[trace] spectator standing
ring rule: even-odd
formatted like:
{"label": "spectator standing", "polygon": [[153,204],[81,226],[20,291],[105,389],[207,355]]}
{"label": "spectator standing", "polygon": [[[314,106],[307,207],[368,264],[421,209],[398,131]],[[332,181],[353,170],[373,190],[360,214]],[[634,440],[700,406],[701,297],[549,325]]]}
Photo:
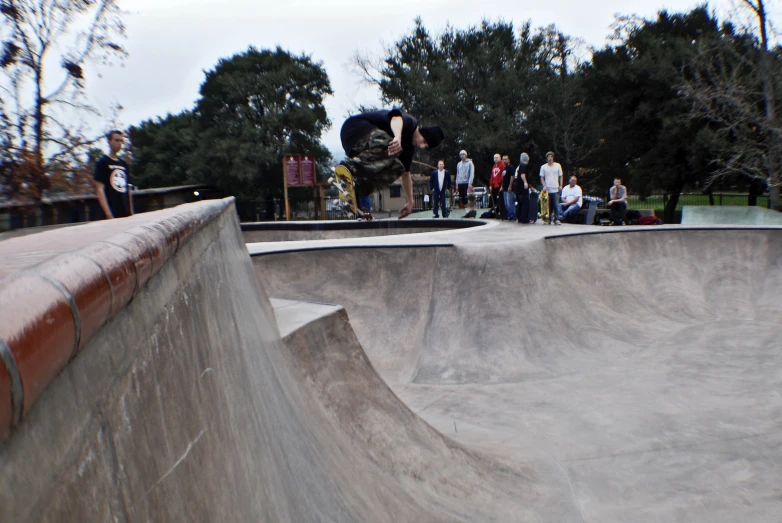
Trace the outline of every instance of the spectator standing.
{"label": "spectator standing", "polygon": [[468,193],[473,186],[475,170],[474,165],[471,159],[469,159],[466,150],[463,150],[459,152],[460,160],[457,165],[455,182],[457,186],[459,195],[459,208],[462,209],[467,205],[468,199]]}
{"label": "spectator standing", "polygon": [[495,154],[493,158],[494,164],[492,168],[490,180],[490,192],[491,206],[495,216],[499,216],[499,198],[502,186],[503,177],[503,173],[505,166],[502,161],[500,154]]}
{"label": "spectator standing", "polygon": [[433,195],[433,218],[439,218],[439,211],[438,206],[442,210],[442,214],[445,219],[449,214],[446,203],[446,191],[451,189],[451,177],[450,172],[445,169],[445,163],[443,159],[438,162],[438,168],[431,173],[429,184],[430,191]]}
{"label": "spectator standing", "polygon": [[549,224],[554,223],[557,225],[561,225],[560,217],[559,196],[563,183],[563,173],[561,165],[554,161],[554,153],[550,151],[546,155],[547,162],[540,168],[540,176],[544,191],[548,193],[549,219]]}
{"label": "spectator standing", "polygon": [[515,193],[517,202],[517,221],[520,223],[533,223],[534,221],[530,219],[530,205],[529,193],[530,186],[528,178],[528,170],[530,158],[528,154],[525,152],[520,155],[520,163],[515,172],[512,188]]}
{"label": "spectator standing", "polygon": [[508,155],[503,156],[504,165],[502,189],[504,202],[505,214],[504,219],[511,220],[516,220],[516,205],[515,196],[511,188],[516,169],[512,164]]}
{"label": "spectator standing", "polygon": [[128,165],[118,156],[124,145],[124,136],[121,131],[113,130],[106,135],[109,146],[109,153],[101,157],[96,163],[93,181],[97,199],[107,219],[127,217],[134,214],[132,198],[130,187],[130,171]]}
{"label": "spectator standing", "polygon": [[608,205],[610,212],[610,217],[612,225],[623,225],[627,209],[627,190],[620,178],[614,178],[614,185],[610,188],[609,193],[610,201],[609,199]]}
{"label": "spectator standing", "polygon": [[561,197],[560,212],[563,221],[567,221],[567,217],[576,213],[581,209],[583,203],[582,190],[577,184],[577,176],[571,176],[569,180],[569,184],[562,189]]}

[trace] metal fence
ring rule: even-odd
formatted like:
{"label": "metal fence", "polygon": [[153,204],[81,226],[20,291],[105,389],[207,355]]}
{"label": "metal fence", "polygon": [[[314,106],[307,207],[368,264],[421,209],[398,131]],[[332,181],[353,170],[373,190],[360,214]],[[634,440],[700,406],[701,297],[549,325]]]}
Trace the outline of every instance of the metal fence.
{"label": "metal fence", "polygon": [[[749,195],[746,193],[714,193],[710,195],[703,193],[681,193],[677,203],[676,210],[680,211],[683,206],[748,206],[749,202]],[[631,195],[628,195],[628,207],[634,209],[653,209],[657,211],[663,211],[670,200],[670,195],[652,195],[642,198],[638,195]],[[768,208],[768,198],[765,196],[758,196],[756,203],[758,207]]]}
{"label": "metal fence", "polygon": [[[348,213],[338,202],[337,198],[327,198],[325,202],[325,216],[321,217],[321,201],[310,199],[289,199],[292,220],[345,220],[349,218]],[[236,206],[241,220],[246,222],[255,221],[285,221],[285,208],[283,199],[276,199],[272,202],[237,202]],[[713,193],[710,198],[708,194],[700,193],[681,193],[675,210],[680,211],[683,206],[706,206],[710,205],[721,206],[748,206],[748,193]],[[659,217],[670,199],[669,195],[658,194],[642,198],[638,195],[628,195],[628,209],[654,209]],[[413,212],[420,212],[433,209],[433,198],[429,194],[429,202],[424,202],[424,193],[416,193],[414,197],[414,205]],[[757,206],[766,208],[768,204],[767,196],[758,196]],[[479,208],[488,207],[488,194],[476,202]],[[459,205],[455,197],[452,207],[450,196],[447,200],[449,209]],[[598,208],[604,208],[607,200],[604,196]],[[371,210],[377,212],[376,207]]]}

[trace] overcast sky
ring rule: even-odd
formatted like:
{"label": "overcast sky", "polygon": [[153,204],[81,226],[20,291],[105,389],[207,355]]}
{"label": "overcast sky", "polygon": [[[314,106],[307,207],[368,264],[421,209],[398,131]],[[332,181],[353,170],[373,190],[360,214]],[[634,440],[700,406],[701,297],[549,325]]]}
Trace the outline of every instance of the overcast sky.
{"label": "overcast sky", "polygon": [[676,12],[689,10],[700,3],[694,0],[637,0],[633,3],[619,0],[588,2],[581,0],[553,0],[530,2],[506,0],[265,0],[122,0],[127,28],[129,57],[124,66],[102,69],[102,79],[93,78],[89,86],[89,95],[103,109],[116,102],[125,107],[119,118],[122,125],[137,124],[143,120],[192,108],[206,70],[213,68],[218,59],[246,50],[250,44],[262,49],[279,46],[296,54],[306,53],[323,64],[330,78],[334,95],[325,102],[333,126],[323,137],[325,145],[336,155],[341,153],[339,130],[344,117],[360,104],[378,104],[377,91],[362,85],[350,67],[350,59],[356,50],[379,53],[385,44],[393,43],[412,28],[414,18],[420,15],[431,34],[437,34],[448,22],[457,29],[479,24],[483,18],[511,20],[517,26],[529,19],[534,28],[554,23],[564,33],[581,38],[590,46],[603,46],[616,13],[653,17],[661,8]]}

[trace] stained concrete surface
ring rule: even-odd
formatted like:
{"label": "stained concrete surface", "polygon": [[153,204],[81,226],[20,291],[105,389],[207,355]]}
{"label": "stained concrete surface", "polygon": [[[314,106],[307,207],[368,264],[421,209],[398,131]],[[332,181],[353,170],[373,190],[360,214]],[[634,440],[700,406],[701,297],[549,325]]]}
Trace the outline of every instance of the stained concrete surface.
{"label": "stained concrete surface", "polygon": [[[782,307],[777,292],[782,284],[782,228],[617,228],[601,234],[582,234],[587,228],[496,224],[486,228],[405,238],[314,242],[299,253],[275,244],[249,245],[260,282],[272,298],[341,304],[372,365],[407,406],[445,436],[504,463],[548,463],[568,485],[582,521],[782,522]],[[567,495],[552,481],[551,490]]]}
{"label": "stained concrete surface", "polygon": [[93,337],[48,388],[9,439],[0,444],[0,521],[28,522],[83,521],[356,521],[582,521],[568,483],[553,464],[535,457],[509,462],[469,448],[439,433],[402,403],[373,369],[353,331],[344,308],[335,307],[314,316],[288,314],[288,327],[278,328],[280,317],[257,280],[232,208],[228,208],[219,219],[194,234],[122,311]]}
{"label": "stained concrete surface", "polygon": [[782,213],[772,210],[759,207],[735,206],[683,206],[681,225],[772,225],[777,226],[782,225]]}
{"label": "stained concrete surface", "polygon": [[[305,521],[776,522],[782,520],[782,371],[780,351],[780,228],[614,228],[594,235],[595,228],[492,223],[473,229],[379,237],[245,244],[232,208],[221,218],[198,233],[79,354],[49,388],[8,441],[0,443],[0,521]],[[99,232],[99,224],[80,229]]]}
{"label": "stained concrete surface", "polygon": [[466,228],[483,224],[476,220],[463,220],[409,219],[405,220],[391,219],[368,221],[341,221],[275,222],[245,223],[241,226],[246,243],[334,239],[359,238],[382,236],[393,236],[401,234],[416,234]]}

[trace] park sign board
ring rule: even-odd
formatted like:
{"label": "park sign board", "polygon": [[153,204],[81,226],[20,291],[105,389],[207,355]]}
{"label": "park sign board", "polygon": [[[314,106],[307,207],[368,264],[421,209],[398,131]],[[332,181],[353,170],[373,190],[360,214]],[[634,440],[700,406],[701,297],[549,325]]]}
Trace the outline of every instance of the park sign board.
{"label": "park sign board", "polygon": [[287,187],[313,186],[316,184],[315,167],[315,157],[312,155],[284,155],[283,160],[284,177]]}

